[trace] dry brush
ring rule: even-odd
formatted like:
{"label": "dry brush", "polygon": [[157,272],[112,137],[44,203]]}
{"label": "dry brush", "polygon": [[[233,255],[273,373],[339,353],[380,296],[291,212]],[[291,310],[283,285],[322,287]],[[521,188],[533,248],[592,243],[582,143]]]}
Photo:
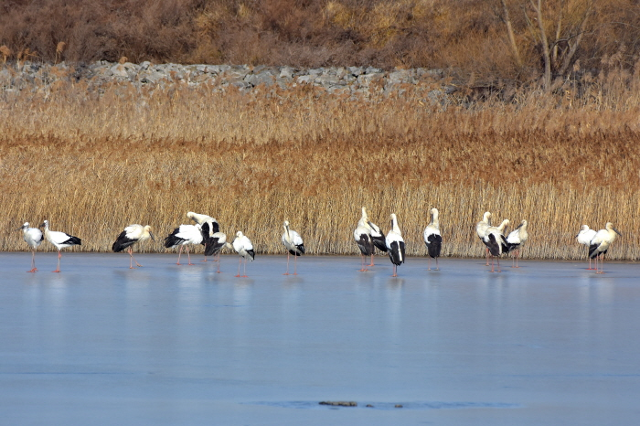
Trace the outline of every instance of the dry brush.
{"label": "dry brush", "polygon": [[[179,83],[140,90],[116,83],[95,93],[82,83],[62,84],[18,94],[3,92],[0,113],[0,227],[4,230],[0,250],[25,250],[18,228],[25,220],[36,224],[47,218],[53,227],[83,238],[82,251],[107,251],[120,230],[129,223],[150,224],[160,237],[187,220],[185,213],[192,210],[217,217],[227,235],[241,230],[253,240],[259,253],[284,253],[280,240],[284,219],[303,235],[310,254],[357,254],[351,235],[363,205],[368,207],[371,218],[387,231],[389,214],[396,212],[411,255],[425,255],[422,231],[429,221],[428,210],[435,205],[440,211],[445,256],[480,256],[483,250],[473,228],[486,209],[494,213],[494,222],[508,217],[514,225],[527,218],[531,237],[523,255],[533,258],[570,259],[584,256],[587,251],[573,240],[583,222],[598,229],[611,220],[624,233],[610,252],[613,259],[637,259],[640,253],[637,231],[640,227],[638,88],[615,93],[616,101],[586,96],[570,99],[532,91],[516,94],[509,104],[492,99],[482,103],[452,102],[447,106],[432,105],[425,94],[433,87],[405,87],[394,94],[354,98],[307,87],[256,90],[246,95],[231,88],[191,87]],[[163,250],[158,242],[146,246],[145,251]]]}

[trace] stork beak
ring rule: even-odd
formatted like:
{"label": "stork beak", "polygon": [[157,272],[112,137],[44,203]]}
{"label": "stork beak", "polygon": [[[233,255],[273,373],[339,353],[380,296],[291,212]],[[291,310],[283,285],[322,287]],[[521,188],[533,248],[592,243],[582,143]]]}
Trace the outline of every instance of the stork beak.
{"label": "stork beak", "polygon": [[39,225],[39,228],[41,228],[45,226],[45,225],[44,221],[43,223]]}
{"label": "stork beak", "polygon": [[22,227],[17,228],[17,230],[23,230],[24,228],[24,226],[20,226]]}
{"label": "stork beak", "polygon": [[155,237],[151,231],[150,230],[149,234],[152,240],[155,241]]}
{"label": "stork beak", "polygon": [[618,235],[622,236],[622,235],[616,228],[612,228]]}

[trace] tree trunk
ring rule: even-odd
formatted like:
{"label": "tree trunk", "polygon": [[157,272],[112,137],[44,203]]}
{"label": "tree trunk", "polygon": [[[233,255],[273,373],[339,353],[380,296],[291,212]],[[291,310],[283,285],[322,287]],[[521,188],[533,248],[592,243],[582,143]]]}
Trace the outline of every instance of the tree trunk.
{"label": "tree trunk", "polygon": [[551,62],[549,45],[544,26],[541,8],[541,0],[537,0],[537,5],[531,0],[531,4],[535,11],[537,16],[541,42],[543,51],[544,67],[544,75],[543,86],[546,91],[550,90],[551,86]]}
{"label": "tree trunk", "polygon": [[519,67],[522,67],[522,63],[519,52],[516,42],[510,17],[506,2],[506,0],[501,0],[502,5],[503,9],[505,22],[507,27],[508,34],[513,53]]}

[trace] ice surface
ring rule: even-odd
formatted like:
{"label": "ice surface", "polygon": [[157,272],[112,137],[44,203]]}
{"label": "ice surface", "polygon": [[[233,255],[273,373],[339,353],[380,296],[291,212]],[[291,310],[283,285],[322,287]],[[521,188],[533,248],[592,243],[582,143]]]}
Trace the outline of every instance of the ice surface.
{"label": "ice surface", "polygon": [[[222,256],[222,274],[216,274],[214,262],[203,263],[201,255],[191,257],[196,266],[176,266],[174,255],[136,255],[143,268],[130,270],[127,254],[64,253],[60,274],[53,274],[57,254],[37,253],[38,272],[29,275],[30,253],[0,253],[0,425],[467,425],[636,425],[640,416],[640,265],[625,263],[607,263],[602,277],[585,270],[586,262],[521,262],[521,269],[503,268],[502,274],[489,273],[482,260],[441,259],[439,272],[427,272],[425,258],[411,258],[398,269],[399,278],[391,278],[391,263],[381,256],[372,270],[361,274],[359,257],[299,257],[298,276],[284,276],[286,257],[260,256],[246,267],[249,278],[236,278],[237,256]],[[357,401],[358,407],[319,406],[319,401]]]}

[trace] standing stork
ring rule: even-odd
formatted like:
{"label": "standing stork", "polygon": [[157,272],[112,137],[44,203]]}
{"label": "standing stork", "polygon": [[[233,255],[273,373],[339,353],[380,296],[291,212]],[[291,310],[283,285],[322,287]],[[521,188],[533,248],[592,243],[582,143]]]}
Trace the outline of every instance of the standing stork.
{"label": "standing stork", "polygon": [[371,235],[370,228],[364,219],[365,217],[364,206],[363,209],[363,217],[358,223],[353,235],[356,242],[361,253],[361,272],[368,271],[365,267],[364,260],[366,256],[371,256],[371,264],[373,264],[373,256],[375,248]]}
{"label": "standing stork", "polygon": [[201,226],[201,230],[203,234],[203,240],[201,244],[205,245],[204,262],[208,261],[205,257],[210,256],[211,249],[208,249],[207,246],[211,241],[208,239],[214,236],[212,235],[219,232],[219,225],[216,219],[210,216],[189,211],[186,215],[197,224]]}
{"label": "standing stork", "polygon": [[155,241],[155,238],[149,225],[143,226],[139,224],[132,224],[124,228],[111,247],[114,252],[120,252],[126,249],[130,257],[130,269],[133,269],[133,262],[135,262],[137,267],[143,267],[134,259],[132,247],[136,243],[145,241],[150,238]]}
{"label": "standing stork", "polygon": [[[591,241],[589,249],[589,254],[591,259],[595,259],[596,269],[596,273],[600,274],[604,273],[603,268],[604,260],[604,256],[607,252],[610,246],[616,240],[616,234],[622,236],[620,232],[615,228],[611,222],[607,222],[604,229],[599,230]],[[598,258],[601,258],[600,270],[598,272]]]}
{"label": "standing stork", "polygon": [[428,270],[431,270],[431,258],[436,259],[436,270],[439,270],[438,257],[440,256],[442,244],[442,239],[439,228],[439,211],[435,208],[430,209],[431,217],[432,217],[431,221],[424,230],[424,239],[429,257],[429,263]]}
{"label": "standing stork", "polygon": [[214,232],[211,237],[206,238],[205,251],[205,256],[217,256],[217,273],[220,273],[220,254],[222,249],[231,247],[232,248],[231,244],[227,242],[227,237],[225,233],[219,232]]}
{"label": "standing stork", "polygon": [[576,237],[578,243],[586,245],[588,248],[588,258],[589,266],[587,270],[593,270],[591,264],[591,260],[589,247],[597,232],[596,230],[590,229],[588,225],[582,225],[581,229]]}
{"label": "standing stork", "polygon": [[508,252],[515,251],[514,257],[512,263],[512,267],[519,268],[518,263],[518,259],[520,256],[520,250],[524,245],[528,238],[527,226],[528,222],[524,219],[519,226],[515,230],[508,234],[506,240],[507,242]]}
{"label": "standing stork", "polygon": [[293,275],[297,275],[297,257],[298,257],[305,253],[305,248],[301,237],[295,230],[290,230],[288,221],[284,221],[284,227],[285,231],[282,236],[282,242],[287,250],[287,272],[283,275],[289,275],[289,263],[290,255],[294,255],[294,271]]}
{"label": "standing stork", "polygon": [[46,239],[57,248],[58,252],[58,256],[57,269],[52,272],[60,273],[61,248],[70,247],[76,245],[81,245],[81,239],[63,232],[57,231],[53,231],[49,230],[49,224],[48,220],[44,220],[43,224],[40,226],[45,228],[44,234]]}
{"label": "standing stork", "polygon": [[[492,215],[489,211],[485,212],[481,221],[477,223],[476,227],[476,231],[478,236],[483,243],[487,233],[488,228],[491,226],[490,221]],[[488,246],[485,250],[486,258],[486,263],[485,267],[489,265],[488,261],[489,259],[489,249]]]}
{"label": "standing stork", "polygon": [[397,277],[397,266],[405,262],[405,244],[398,224],[396,215],[393,212],[390,216],[391,220],[391,230],[388,232],[385,240],[390,260],[393,265],[393,273],[392,277]]}
{"label": "standing stork", "polygon": [[509,220],[505,219],[498,227],[489,226],[486,231],[486,235],[483,240],[489,251],[492,256],[492,262],[491,264],[492,268],[490,272],[494,272],[494,258],[497,258],[498,272],[501,272],[499,262],[499,258],[507,249],[506,239],[503,234],[505,227],[509,224]]}
{"label": "standing stork", "polygon": [[25,222],[18,230],[23,230],[23,238],[30,248],[31,248],[32,254],[31,270],[26,271],[30,273],[34,273],[38,270],[35,266],[35,252],[38,246],[41,244],[44,239],[42,232],[37,228],[31,228],[28,222]]}
{"label": "standing stork", "polygon": [[[375,266],[374,263],[373,255],[375,251],[375,248],[383,252],[387,252],[385,237],[384,233],[380,229],[376,224],[370,221],[365,207],[362,207],[362,216],[359,222],[358,221],[358,226],[362,226],[367,229],[369,236],[374,247],[371,249],[370,258],[370,264],[366,266]],[[358,236],[357,238],[354,233],[357,242],[358,240]]]}
{"label": "standing stork", "polygon": [[[248,257],[252,262],[255,257],[255,252],[252,244],[249,238],[244,235],[241,231],[238,231],[234,240],[233,239],[232,245],[235,250],[240,256],[239,261],[238,270],[238,274],[234,277],[247,277],[246,272],[246,262]],[[244,275],[240,276],[240,264],[244,258]]]}
{"label": "standing stork", "polygon": [[184,247],[186,246],[186,251],[188,258],[188,265],[193,265],[190,260],[190,256],[188,244],[201,244],[203,240],[202,229],[200,224],[192,225],[188,225],[182,224],[164,239],[164,248],[173,248],[179,245],[180,247],[178,260],[176,264],[180,266],[180,258]]}

